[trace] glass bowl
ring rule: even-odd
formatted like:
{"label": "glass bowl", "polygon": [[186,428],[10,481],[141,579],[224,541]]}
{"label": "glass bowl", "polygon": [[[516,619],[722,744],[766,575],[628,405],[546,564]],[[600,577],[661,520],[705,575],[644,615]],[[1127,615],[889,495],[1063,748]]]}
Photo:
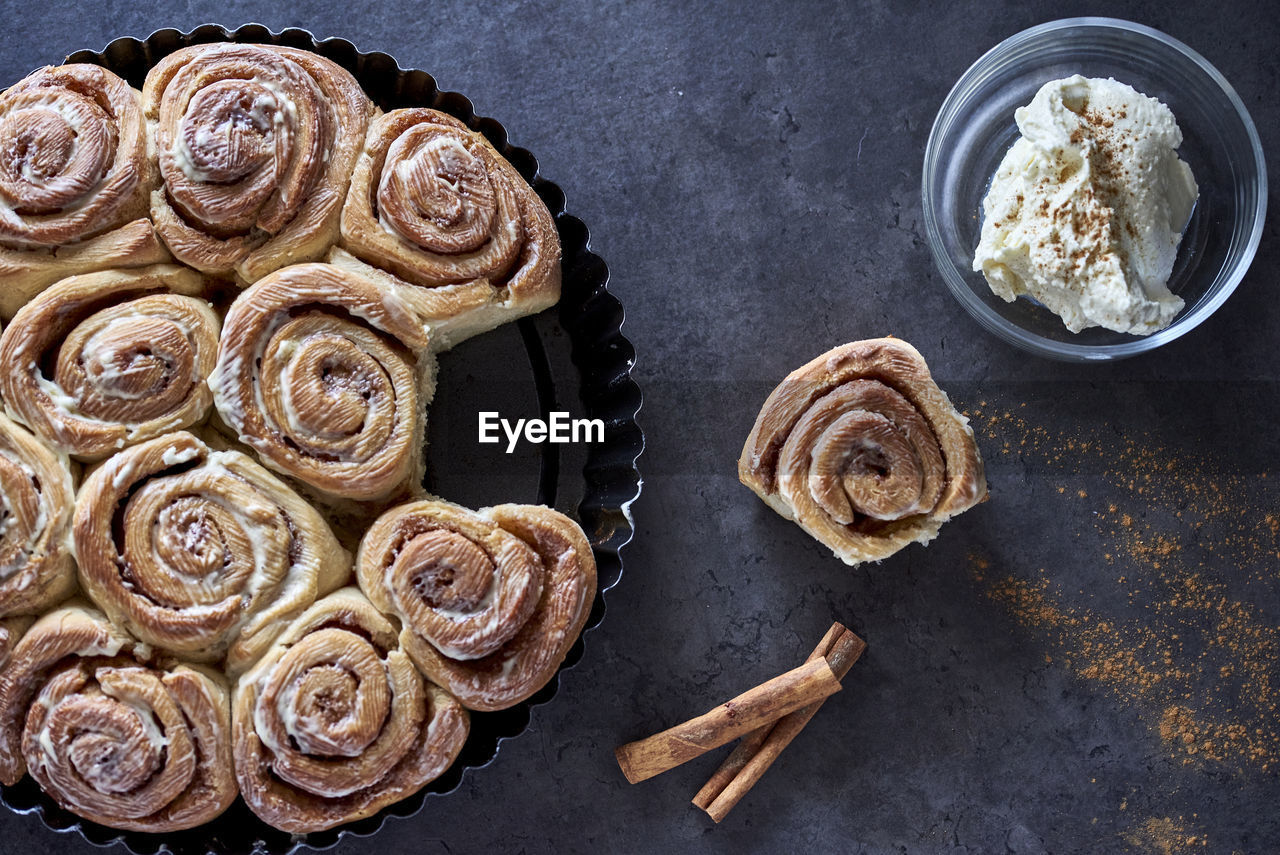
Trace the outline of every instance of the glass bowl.
{"label": "glass bowl", "polygon": [[[1149,351],[1190,331],[1216,310],[1234,290],[1253,259],[1262,232],[1268,195],[1263,152],[1253,121],[1232,86],[1198,53],[1159,31],[1130,22],[1105,18],[1073,18],[1042,24],[1010,37],[978,59],[960,78],[938,112],[927,144],[923,175],[923,213],[930,250],[949,290],[983,327],[1010,343],[1043,356],[1079,362],[1113,360]],[[1192,167],[1201,194],[1185,231],[1169,285],[1186,303],[1170,327],[1144,337],[1094,327],[1072,334],[1054,313],[1026,296],[1009,303],[996,296],[971,264],[979,241],[983,198],[1002,157],[1018,136],[1013,111],[1028,103],[1043,83],[1078,73],[1090,77],[1111,77],[1167,104],[1185,136],[1178,155]]]}

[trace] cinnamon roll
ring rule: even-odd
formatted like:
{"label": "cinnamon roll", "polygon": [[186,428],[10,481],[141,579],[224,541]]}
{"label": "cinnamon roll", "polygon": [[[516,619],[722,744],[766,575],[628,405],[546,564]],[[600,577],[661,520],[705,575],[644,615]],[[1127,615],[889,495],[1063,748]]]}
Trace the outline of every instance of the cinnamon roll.
{"label": "cinnamon roll", "polygon": [[174,256],[192,267],[218,275],[234,273],[248,283],[284,265],[319,258],[337,238],[339,217],[353,167],[375,108],[352,76],[335,63],[312,52],[285,47],[244,44],[204,44],[181,49],[161,60],[147,75],[143,92],[143,106],[163,185],[151,195],[151,213],[157,229]]}
{"label": "cinnamon roll", "polygon": [[199,296],[206,289],[204,276],[171,264],[127,271],[104,271],[70,277],[51,287],[21,309],[0,338],[0,389],[10,413],[52,446],[83,460],[97,460],[123,447],[204,420],[213,400],[205,382],[216,357],[219,321],[210,304]]}
{"label": "cinnamon roll", "polygon": [[239,439],[257,451],[268,466],[296,478],[326,498],[375,500],[419,491],[424,469],[423,454],[426,406],[434,386],[434,358],[429,351],[426,331],[396,289],[326,264],[303,264],[280,269],[241,293],[226,316],[217,364],[210,381],[220,417]]}
{"label": "cinnamon roll", "polygon": [[139,93],[115,74],[95,65],[74,64],[39,69],[0,94],[0,317],[9,318],[34,295],[64,276],[110,267],[131,267],[160,263],[169,259],[146,217],[155,174],[148,162]]}
{"label": "cinnamon roll", "polygon": [[429,108],[396,109],[374,119],[356,166],[342,216],[341,247],[329,255],[333,263],[367,272],[370,266],[415,286],[412,300],[431,328],[439,350],[504,322],[545,309],[558,301],[561,283],[559,238],[547,207],[511,164],[481,135],[454,118]]}
{"label": "cinnamon roll", "polygon": [[344,584],[350,573],[350,556],[341,548],[322,516],[288,487],[241,452],[213,450],[190,433],[178,432],[138,445],[114,456],[88,476],[77,497],[74,522],[74,545],[82,584],[91,597],[114,621],[145,642],[188,661],[225,662],[225,669],[234,676],[260,657],[286,623],[326,593]]}
{"label": "cinnamon roll", "polygon": [[912,346],[896,338],[853,342],[834,349],[789,374],[767,399],[745,444],[738,466],[740,479],[774,509],[834,551],[847,564],[882,560],[912,542],[928,543],[944,521],[985,499],[987,492],[982,463],[971,427],[933,380],[924,359]]}
{"label": "cinnamon roll", "polygon": [[484,711],[504,709],[530,697],[550,681],[580,633],[590,611],[596,588],[596,567],[590,545],[580,527],[567,517],[546,507],[509,504],[474,512],[446,502],[426,501],[398,506],[378,518],[361,543],[356,562],[359,584],[377,607],[403,621],[401,644],[427,676],[453,693],[467,708]]}
{"label": "cinnamon roll", "polygon": [[71,595],[76,587],[76,575],[70,547],[71,522],[74,505],[74,486],[66,457],[54,452],[20,426],[0,414],[0,617],[18,614],[38,614]]}
{"label": "cinnamon roll", "polygon": [[229,694],[221,676],[200,667],[150,660],[147,650],[109,622],[102,614],[85,606],[71,605],[46,614],[18,642],[0,679],[0,781],[11,786],[28,770],[41,788],[66,809],[82,817],[113,828],[159,833],[191,828],[217,818],[236,797],[232,765]]}
{"label": "cinnamon roll", "polygon": [[372,815],[383,807],[410,796],[449,768],[459,753],[470,729],[467,712],[445,691],[423,678],[400,648],[395,627],[354,588],[345,588],[317,602],[290,625],[265,657],[238,681],[233,704],[235,767],[242,795],[255,814],[276,828],[295,833],[314,832]]}

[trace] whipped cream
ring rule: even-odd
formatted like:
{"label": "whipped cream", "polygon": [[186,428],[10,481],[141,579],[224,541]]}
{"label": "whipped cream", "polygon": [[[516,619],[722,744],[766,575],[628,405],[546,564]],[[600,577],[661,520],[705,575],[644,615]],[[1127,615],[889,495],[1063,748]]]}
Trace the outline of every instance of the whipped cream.
{"label": "whipped cream", "polygon": [[1046,83],[1029,104],[1014,113],[1021,136],[1005,154],[983,202],[984,221],[972,268],[983,273],[993,292],[1008,302],[1025,293],[1056,313],[1073,333],[1095,325],[1122,333],[1149,334],[1169,325],[1185,303],[1167,288],[1182,234],[1199,193],[1191,168],[1175,154],[1183,136],[1171,111],[1161,102],[1115,80],[1075,76]]}

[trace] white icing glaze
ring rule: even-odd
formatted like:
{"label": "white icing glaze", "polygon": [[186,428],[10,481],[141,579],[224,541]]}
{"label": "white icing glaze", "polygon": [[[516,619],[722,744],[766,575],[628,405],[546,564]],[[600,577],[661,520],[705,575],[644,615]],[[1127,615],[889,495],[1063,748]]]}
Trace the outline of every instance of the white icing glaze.
{"label": "white icing glaze", "polygon": [[113,489],[118,490],[131,482],[135,470],[134,461],[131,459],[125,459],[117,458],[112,460],[110,465],[114,467],[114,471],[112,475],[111,482]]}
{"label": "white icing glaze", "polygon": [[174,466],[188,462],[196,458],[200,455],[200,450],[195,447],[178,448],[177,446],[166,449],[162,456],[162,461],[165,466]]}
{"label": "white icing glaze", "polygon": [[[55,408],[78,418],[84,418],[79,410],[79,399],[66,393],[60,386],[47,379],[38,369],[33,361],[31,368],[38,389],[47,396]],[[85,420],[96,421],[90,418]]]}

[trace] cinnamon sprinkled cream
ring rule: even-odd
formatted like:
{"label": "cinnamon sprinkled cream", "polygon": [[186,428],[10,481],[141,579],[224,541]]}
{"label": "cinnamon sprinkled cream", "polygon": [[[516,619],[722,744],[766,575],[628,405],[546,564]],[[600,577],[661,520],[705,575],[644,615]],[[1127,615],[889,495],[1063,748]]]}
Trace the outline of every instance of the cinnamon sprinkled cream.
{"label": "cinnamon sprinkled cream", "polygon": [[1183,135],[1167,106],[1113,79],[1092,79],[1077,75],[1045,84],[1028,104],[1014,114],[1021,134],[1002,160],[983,203],[984,222],[972,269],[983,273],[994,293],[1008,301],[1027,294],[1058,314],[1072,333],[1096,325],[1122,333],[1149,334],[1169,325],[1184,303],[1167,288],[1182,233],[1199,193],[1190,167],[1175,154]]}

